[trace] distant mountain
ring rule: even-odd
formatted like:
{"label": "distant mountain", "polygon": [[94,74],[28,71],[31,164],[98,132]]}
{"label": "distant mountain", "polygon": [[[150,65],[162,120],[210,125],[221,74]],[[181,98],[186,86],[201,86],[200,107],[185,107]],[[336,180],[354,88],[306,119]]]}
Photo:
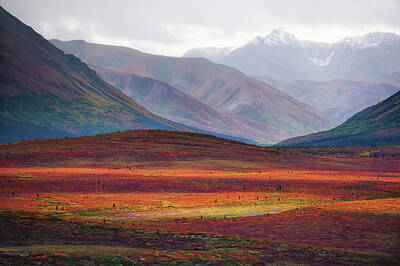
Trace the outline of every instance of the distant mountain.
{"label": "distant mountain", "polygon": [[346,80],[338,80],[322,82],[301,80],[292,82],[280,82],[264,76],[265,77],[257,77],[261,80],[264,81],[278,89],[282,90],[291,96],[299,100],[308,104],[334,119],[342,123],[352,116],[360,111],[385,99],[397,92],[400,88],[389,84]]}
{"label": "distant mountain", "polygon": [[378,82],[390,84],[397,87],[400,87],[400,71],[396,71],[388,75],[383,75],[375,79],[375,81],[379,81]]}
{"label": "distant mountain", "polygon": [[148,128],[155,129],[184,130],[188,128],[152,114],[115,88],[105,82],[92,70],[74,56],[65,54],[43,38],[31,28],[27,26],[0,7],[0,130],[0,143],[14,141],[22,139],[49,138],[69,136],[89,135],[120,130]]}
{"label": "distant mountain", "polygon": [[241,123],[234,118],[222,113],[198,100],[163,82],[150,78],[139,76],[131,73],[108,70],[98,67],[93,66],[96,72],[105,80],[120,90],[135,101],[152,112],[173,121],[197,128],[226,135],[232,135],[237,137],[246,138],[250,136],[262,138],[264,132],[259,132],[248,126]]}
{"label": "distant mountain", "polygon": [[247,76],[233,68],[217,64],[202,58],[181,58],[161,56],[143,53],[130,48],[96,44],[89,43],[82,41],[67,41],[51,40],[52,43],[67,53],[71,53],[79,57],[88,64],[115,71],[122,71],[159,80],[172,86],[229,116],[233,116],[242,123],[263,134],[262,137],[248,135],[249,138],[261,143],[273,143],[291,136],[318,131],[330,128],[336,125],[334,121],[313,108],[262,82]]}
{"label": "distant mountain", "polygon": [[333,43],[322,43],[298,40],[295,36],[280,30],[275,30],[266,36],[259,36],[246,44],[235,49],[225,55],[221,54],[217,57],[209,57],[202,48],[192,49],[190,53],[183,54],[187,57],[203,57],[234,67],[248,75],[257,76],[266,76],[283,81],[306,80],[314,80],[323,81],[341,79],[352,79],[363,80],[387,75],[400,70],[400,36],[393,33],[373,32],[363,36],[349,37]]}
{"label": "distant mountain", "polygon": [[331,130],[319,133],[290,139],[279,143],[280,145],[297,146],[350,146],[373,145],[400,145],[400,91],[399,91],[387,99],[358,113],[341,125]]}
{"label": "distant mountain", "polygon": [[187,51],[182,57],[203,57],[215,62],[218,61],[223,58],[235,49],[232,47],[221,48],[215,47],[202,47],[200,48],[194,48]]}

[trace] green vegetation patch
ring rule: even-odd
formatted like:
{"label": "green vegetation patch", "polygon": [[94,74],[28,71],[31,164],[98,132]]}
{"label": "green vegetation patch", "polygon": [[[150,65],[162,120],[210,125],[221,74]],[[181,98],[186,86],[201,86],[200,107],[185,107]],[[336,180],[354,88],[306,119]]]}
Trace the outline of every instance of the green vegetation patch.
{"label": "green vegetation patch", "polygon": [[366,150],[361,152],[360,155],[362,157],[368,157],[375,153],[377,153],[381,151],[378,149],[369,149],[371,150]]}
{"label": "green vegetation patch", "polygon": [[38,178],[38,177],[30,175],[24,174],[17,174],[15,178],[18,180],[22,181],[31,180],[37,180]]}

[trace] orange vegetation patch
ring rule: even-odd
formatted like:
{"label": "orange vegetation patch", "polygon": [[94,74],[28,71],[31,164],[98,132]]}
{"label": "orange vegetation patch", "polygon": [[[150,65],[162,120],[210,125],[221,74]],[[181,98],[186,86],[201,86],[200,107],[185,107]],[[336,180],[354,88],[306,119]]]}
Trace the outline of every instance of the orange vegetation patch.
{"label": "orange vegetation patch", "polygon": [[252,204],[256,205],[290,201],[294,199],[337,202],[344,200],[359,200],[380,197],[400,197],[400,181],[396,173],[313,171],[304,171],[280,169],[273,170],[239,171],[171,169],[167,170],[89,168],[2,168],[0,178],[0,199],[2,199],[2,208],[35,211],[56,211],[61,214],[68,212],[93,211],[112,213],[122,213],[206,206],[214,207],[218,206]]}
{"label": "orange vegetation patch", "polygon": [[341,202],[334,205],[333,204],[333,208],[337,210],[349,212],[360,212],[383,213],[400,215],[400,198],[388,198],[386,199],[382,199],[366,200],[351,202]]}

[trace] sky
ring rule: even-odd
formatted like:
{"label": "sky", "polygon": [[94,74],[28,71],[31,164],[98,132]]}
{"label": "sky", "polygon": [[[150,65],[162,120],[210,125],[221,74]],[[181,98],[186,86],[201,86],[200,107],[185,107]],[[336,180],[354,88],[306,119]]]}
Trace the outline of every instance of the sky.
{"label": "sky", "polygon": [[301,40],[328,42],[336,41],[348,36],[361,35],[374,31],[392,32],[400,34],[400,0],[276,0],[272,1],[248,0],[93,0],[0,0],[0,5],[5,9],[48,39],[72,40],[81,39],[91,42],[127,46],[146,52],[164,55],[180,56],[190,48],[206,46],[215,47],[233,47],[242,45],[258,36],[265,36],[275,29],[287,31]]}

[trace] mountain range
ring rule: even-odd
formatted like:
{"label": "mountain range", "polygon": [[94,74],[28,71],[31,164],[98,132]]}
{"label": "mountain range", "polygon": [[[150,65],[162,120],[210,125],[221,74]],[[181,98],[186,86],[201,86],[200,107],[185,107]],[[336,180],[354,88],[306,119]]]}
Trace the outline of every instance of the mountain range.
{"label": "mountain range", "polygon": [[294,35],[281,30],[275,30],[266,36],[259,36],[240,47],[232,48],[195,48],[185,53],[182,57],[202,57],[234,67],[248,75],[257,76],[268,76],[275,80],[286,81],[305,80],[326,81],[340,79],[351,79],[356,80],[375,79],[385,75],[390,75],[400,69],[400,36],[394,33],[374,32],[362,36],[348,37],[333,43],[327,43],[298,40]]}
{"label": "mountain range", "polygon": [[400,91],[399,91],[387,99],[358,113],[336,128],[323,132],[300,137],[296,137],[279,143],[280,145],[295,146],[351,146],[374,145],[400,145]]}
{"label": "mountain range", "polygon": [[1,143],[24,139],[90,135],[121,130],[145,128],[176,130],[189,130],[188,127],[175,123],[151,113],[121,92],[100,78],[95,72],[73,55],[66,55],[33,30],[14,17],[2,8],[0,8],[0,88],[0,139]]}
{"label": "mountain range", "polygon": [[[156,129],[199,132],[256,144],[270,144],[312,146],[383,145],[400,143],[400,76],[398,60],[399,35],[386,33],[373,33],[359,37],[347,38],[332,44],[316,43],[297,40],[293,35],[277,30],[265,37],[258,37],[244,46],[236,48],[221,48],[193,49],[182,58],[147,54],[131,48],[90,43],[80,40],[72,41],[46,40],[32,29],[0,7],[0,129],[0,143],[29,139],[92,135],[131,129]],[[197,55],[232,65],[241,63],[237,67],[254,76],[247,75],[232,67],[210,61]],[[303,77],[316,80],[298,80],[297,75]]]}
{"label": "mountain range", "polygon": [[53,44],[67,53],[73,54],[91,66],[97,66],[108,70],[129,73],[148,78],[156,79],[169,85],[213,108],[226,116],[231,117],[255,131],[257,131],[257,135],[250,135],[246,137],[262,144],[271,144],[289,137],[314,132],[334,127],[338,123],[315,109],[264,83],[248,76],[233,68],[224,65],[216,64],[206,59],[200,58],[179,58],[147,54],[131,48],[90,43],[80,40],[68,41],[50,40]]}

